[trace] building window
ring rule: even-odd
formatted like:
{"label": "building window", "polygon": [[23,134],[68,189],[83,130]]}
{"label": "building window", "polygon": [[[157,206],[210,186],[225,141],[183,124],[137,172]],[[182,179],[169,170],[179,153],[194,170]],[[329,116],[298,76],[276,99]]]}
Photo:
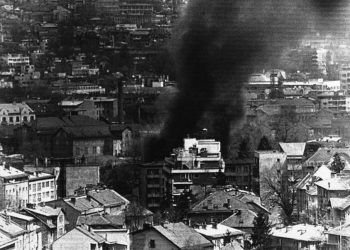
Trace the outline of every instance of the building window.
{"label": "building window", "polygon": [[13,117],[9,117],[9,122],[12,123],[13,123]]}
{"label": "building window", "polygon": [[46,193],[46,198],[49,198],[50,196],[50,194],[48,190]]}
{"label": "building window", "polygon": [[33,184],[33,192],[36,192],[36,184]]}
{"label": "building window", "polygon": [[20,121],[19,116],[16,116],[16,122],[19,122]]}
{"label": "building window", "polygon": [[51,188],[54,188],[54,181],[50,181]]}
{"label": "building window", "polygon": [[56,198],[54,197],[54,193],[55,192],[51,191],[51,199],[52,199]]}
{"label": "building window", "polygon": [[33,121],[34,120],[34,116],[30,116],[30,121]]}
{"label": "building window", "polygon": [[27,122],[28,120],[27,116],[24,116],[23,119],[23,121]]}
{"label": "building window", "polygon": [[36,184],[38,185],[37,188],[38,191],[41,191],[41,183]]}
{"label": "building window", "polygon": [[50,183],[49,185],[49,181],[46,182],[46,187],[49,187]]}
{"label": "building window", "polygon": [[85,147],[84,150],[84,154],[86,155],[90,154],[89,153],[88,147]]}
{"label": "building window", "polygon": [[92,151],[93,149],[93,154],[95,155],[97,153],[96,146],[93,146]]}
{"label": "building window", "polygon": [[29,184],[29,190],[31,190],[31,184]]}
{"label": "building window", "polygon": [[149,247],[151,248],[155,248],[156,247],[155,240],[151,239],[149,242]]}
{"label": "building window", "polygon": [[38,193],[38,200],[40,203],[41,199],[41,193]]}
{"label": "building window", "polygon": [[96,250],[96,244],[92,243],[90,243],[90,250]]}

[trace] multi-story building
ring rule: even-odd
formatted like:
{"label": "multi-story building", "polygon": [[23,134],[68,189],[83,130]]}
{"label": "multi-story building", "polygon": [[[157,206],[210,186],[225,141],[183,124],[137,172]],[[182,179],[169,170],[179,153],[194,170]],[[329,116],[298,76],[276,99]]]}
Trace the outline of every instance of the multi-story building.
{"label": "multi-story building", "polygon": [[41,202],[45,202],[57,199],[56,184],[55,176],[53,175],[41,172],[36,172],[32,175],[29,175],[29,182],[28,186],[29,192],[28,203],[33,204],[37,204]]}
{"label": "multi-story building", "polygon": [[66,233],[65,226],[66,221],[65,214],[62,208],[54,208],[47,206],[35,206],[33,207],[24,209],[24,213],[29,216],[34,217],[41,229],[42,235],[42,241],[43,249],[50,249],[54,241]]}
{"label": "multi-story building", "polygon": [[171,157],[164,159],[169,166],[172,180],[173,191],[173,195],[179,195],[184,190],[189,189],[191,185],[211,185],[216,184],[216,177],[219,172],[225,172],[225,165],[221,155],[221,143],[212,139],[207,139],[185,138],[183,148],[175,149]]}
{"label": "multi-story building", "polygon": [[339,72],[340,79],[341,83],[340,82],[341,90],[345,91],[347,95],[350,95],[350,67],[348,64],[347,66],[343,66]]}
{"label": "multi-story building", "polygon": [[4,62],[5,60],[6,65],[15,67],[19,67],[19,68],[24,65],[29,65],[30,63],[29,56],[25,56],[21,54],[8,54],[4,56],[3,57]]}
{"label": "multi-story building", "polygon": [[0,104],[0,119],[1,123],[3,123],[11,125],[18,125],[23,123],[24,122],[34,121],[36,117],[34,112],[27,104],[23,103],[4,103]]}
{"label": "multi-story building", "polygon": [[285,167],[287,160],[287,154],[284,152],[282,152],[274,150],[270,150],[268,151],[256,151],[255,154],[254,159],[255,157],[255,163],[259,170],[259,184],[260,196],[264,200],[269,190],[264,181],[266,177],[266,175],[276,175],[281,173],[283,167]]}
{"label": "multi-story building", "polygon": [[127,23],[130,24],[134,24],[141,25],[150,24],[152,20],[153,11],[153,7],[151,4],[135,3],[123,3],[119,5],[119,15],[115,18],[117,23],[123,24]]}
{"label": "multi-story building", "polygon": [[2,210],[3,209],[7,208],[12,209],[17,209],[25,207],[28,201],[28,174],[25,173],[17,169],[12,167],[7,164],[0,166],[0,174],[1,184],[0,189],[1,189],[0,193],[2,197],[1,198],[2,202],[0,202]]}
{"label": "multi-story building", "polygon": [[337,112],[350,112],[350,97],[344,94],[344,92],[340,92],[327,91],[329,92],[324,92],[318,95],[317,98],[319,102],[319,105],[320,109],[326,109]]}
{"label": "multi-story building", "polygon": [[253,159],[235,159],[237,160],[225,161],[225,168],[226,184],[229,185],[236,186],[240,189],[246,190],[250,190],[258,194],[259,192],[259,170]]}
{"label": "multi-story building", "polygon": [[140,178],[139,183],[139,195],[141,204],[146,207],[154,211],[161,208],[170,198],[171,193],[171,189],[170,168],[163,162],[154,162],[152,163],[142,164],[139,169],[139,174]]}
{"label": "multi-story building", "polygon": [[[0,247],[2,249],[19,249],[23,250],[42,249],[41,238],[42,234],[39,229],[39,226],[34,224],[32,218],[15,213],[12,212],[8,213],[0,213],[0,236],[1,240]],[[16,219],[21,218],[22,223]]]}
{"label": "multi-story building", "polygon": [[98,15],[107,16],[116,15],[119,13],[119,9],[120,1],[118,0],[96,0],[95,3],[95,8]]}

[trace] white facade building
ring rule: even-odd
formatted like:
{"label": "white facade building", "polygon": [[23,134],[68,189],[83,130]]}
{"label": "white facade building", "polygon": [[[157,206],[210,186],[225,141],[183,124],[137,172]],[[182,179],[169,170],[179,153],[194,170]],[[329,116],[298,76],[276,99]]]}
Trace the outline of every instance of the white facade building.
{"label": "white facade building", "polygon": [[12,125],[16,125],[21,124],[24,122],[34,121],[36,118],[34,111],[26,104],[24,103],[2,103],[4,104],[0,104],[0,122],[3,123]]}
{"label": "white facade building", "polygon": [[5,207],[12,209],[17,209],[25,207],[28,201],[28,175],[22,171],[19,170],[8,165],[0,165],[0,177],[2,180],[2,187],[4,191]]}
{"label": "white facade building", "polygon": [[33,204],[37,204],[41,202],[46,202],[54,200],[58,199],[57,198],[56,183],[55,176],[46,173],[42,173],[36,172],[34,174],[29,176],[28,195],[29,193],[28,199],[28,203]]}
{"label": "white facade building", "polygon": [[8,66],[16,66],[29,65],[30,63],[30,61],[29,56],[25,56],[21,54],[8,54],[4,56],[3,59]]}

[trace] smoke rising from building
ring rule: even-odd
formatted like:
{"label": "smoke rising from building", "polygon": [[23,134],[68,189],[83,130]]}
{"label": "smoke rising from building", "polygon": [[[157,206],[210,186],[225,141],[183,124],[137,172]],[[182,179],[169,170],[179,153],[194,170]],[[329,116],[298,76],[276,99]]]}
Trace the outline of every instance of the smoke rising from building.
{"label": "smoke rising from building", "polygon": [[[224,0],[191,0],[175,28],[171,45],[171,50],[174,56],[178,77],[178,84],[179,92],[170,111],[170,115],[165,124],[160,137],[155,144],[158,157],[169,154],[172,148],[180,146],[183,138],[202,127],[207,127],[210,135],[221,141],[224,155],[229,144],[230,130],[244,117],[244,101],[242,95],[242,89],[250,74],[257,70],[273,66],[280,54],[286,47],[297,44],[303,36],[313,28],[324,29],[334,28],[346,17],[344,12],[339,12],[344,6],[347,1],[340,1],[276,0],[236,0],[232,1]],[[151,146],[148,151],[153,151]],[[342,17],[336,16],[340,13]],[[159,152],[160,148],[164,152]]]}

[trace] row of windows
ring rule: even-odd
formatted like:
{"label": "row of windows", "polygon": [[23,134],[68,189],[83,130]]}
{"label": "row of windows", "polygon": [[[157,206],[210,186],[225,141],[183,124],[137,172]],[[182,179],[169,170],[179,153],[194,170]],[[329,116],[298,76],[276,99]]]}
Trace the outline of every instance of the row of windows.
{"label": "row of windows", "polygon": [[[8,117],[2,117],[2,122],[6,122],[13,123],[14,121],[18,123],[19,121],[20,123],[20,116],[14,116],[16,117],[10,116]],[[33,121],[34,120],[34,116],[30,116],[29,119],[29,120],[28,119],[28,117],[27,116],[23,116],[23,121],[27,121],[31,120],[29,121]]]}
{"label": "row of windows", "polygon": [[54,188],[54,181],[45,181],[47,182],[37,183],[29,184],[29,190],[34,191],[32,192],[41,191],[41,188],[47,188],[49,187]]}
{"label": "row of windows", "polygon": [[41,193],[30,195],[29,196],[29,201],[36,202],[41,202],[43,198],[44,200],[51,199],[55,199],[55,196],[54,191],[49,192],[49,191]]}
{"label": "row of windows", "polygon": [[[14,192],[16,192],[15,188],[11,188],[13,189],[8,189],[6,190],[6,194],[16,193]],[[18,192],[22,192],[27,191],[27,187],[19,187]]]}

